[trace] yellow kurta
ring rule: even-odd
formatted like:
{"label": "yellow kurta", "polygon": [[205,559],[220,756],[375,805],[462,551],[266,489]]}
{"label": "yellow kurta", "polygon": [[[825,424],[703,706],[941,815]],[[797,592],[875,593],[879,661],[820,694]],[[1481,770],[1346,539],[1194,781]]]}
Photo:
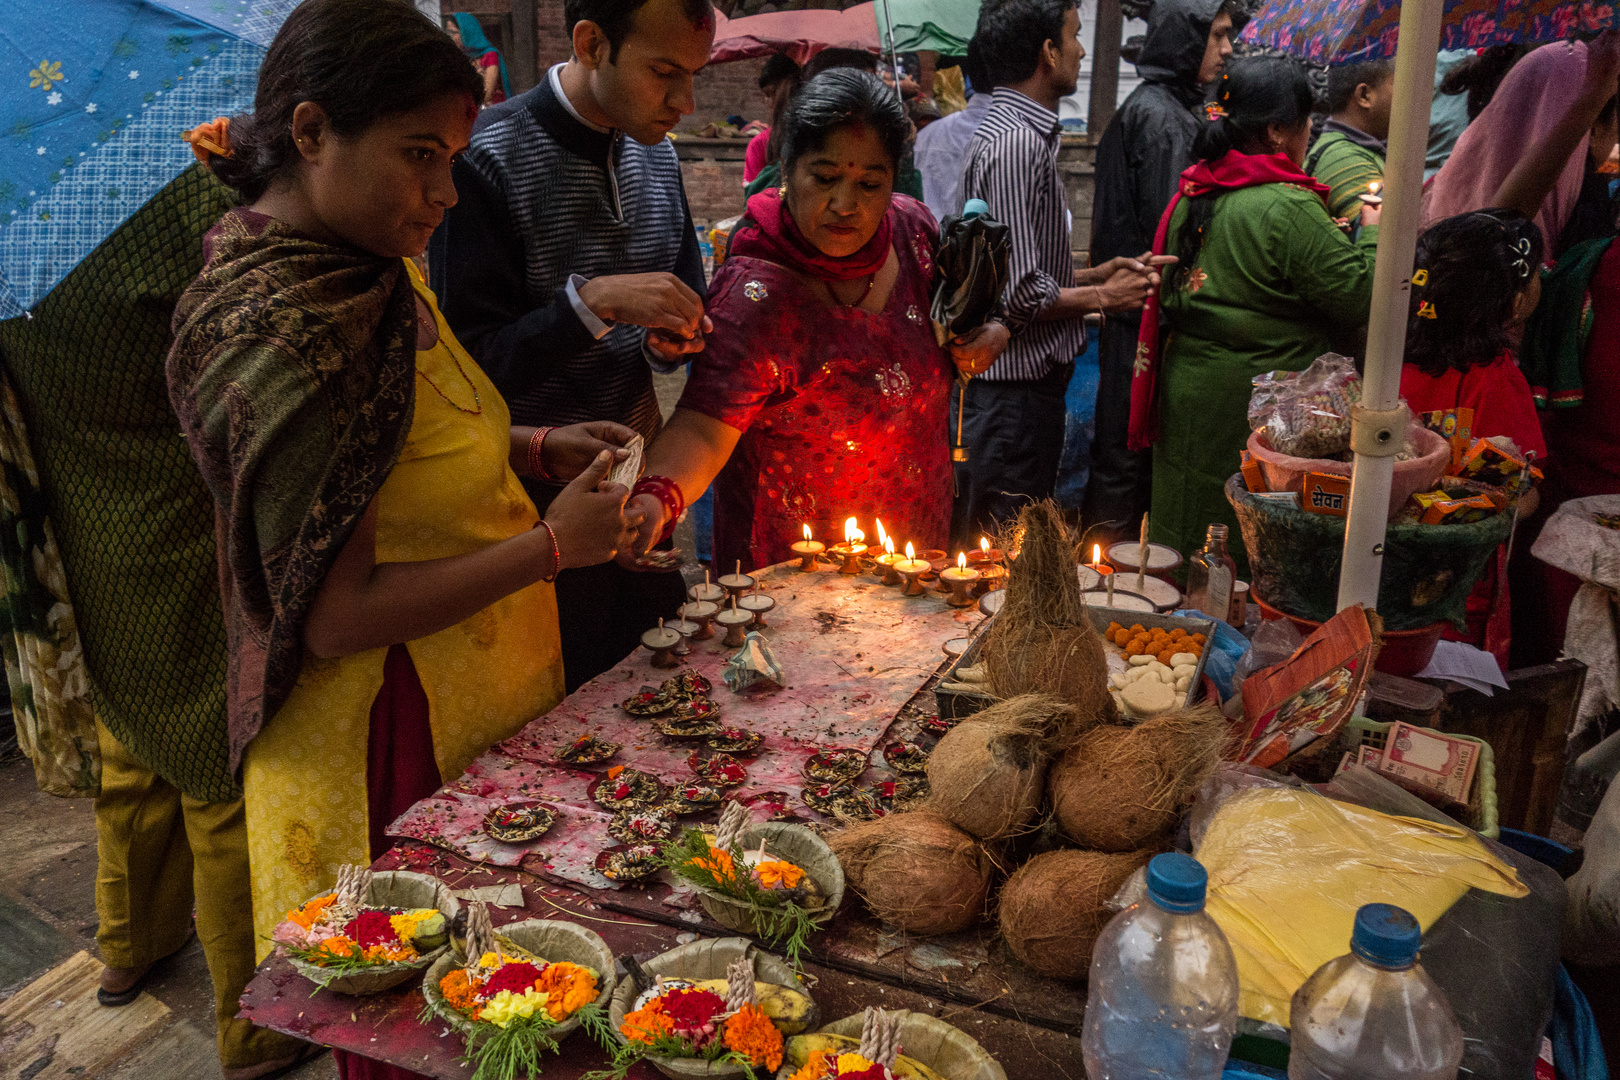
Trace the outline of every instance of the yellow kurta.
{"label": "yellow kurta", "polygon": [[[270,934],[285,912],[332,883],[341,863],[368,863],[367,756],[370,710],[382,683],[386,648],[335,659],[320,660],[307,653],[295,691],[245,751],[244,784],[258,956],[268,955]],[[509,465],[510,414],[503,398],[454,337],[413,267],[413,282],[434,313],[440,341],[431,349],[418,352],[414,419],[403,453],[377,494],[377,562],[423,561],[469,553],[532,529],[539,516]],[[456,626],[406,644],[428,700],[436,764],[444,780],[454,779],[481,752],[553,707],[565,695],[555,601],[551,584],[537,583],[497,602]]]}

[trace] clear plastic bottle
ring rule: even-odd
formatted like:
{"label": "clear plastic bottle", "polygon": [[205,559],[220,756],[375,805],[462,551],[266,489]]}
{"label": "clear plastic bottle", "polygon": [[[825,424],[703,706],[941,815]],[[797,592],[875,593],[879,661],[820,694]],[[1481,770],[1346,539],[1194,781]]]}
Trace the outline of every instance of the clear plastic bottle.
{"label": "clear plastic bottle", "polygon": [[1350,953],[1325,963],[1295,993],[1291,1003],[1289,1080],[1456,1080],[1463,1051],[1463,1033],[1445,997],[1416,961],[1422,933],[1416,919],[1403,909],[1387,904],[1368,904],[1359,909],[1354,924]]}
{"label": "clear plastic bottle", "polygon": [[1233,953],[1220,927],[1203,911],[1208,874],[1191,856],[1172,852],[1153,857],[1147,871],[1148,897],[1117,914],[1103,929],[1093,950],[1082,1044],[1086,1075],[1093,1080],[1218,1080],[1227,1059],[1236,1024],[1239,987]]}

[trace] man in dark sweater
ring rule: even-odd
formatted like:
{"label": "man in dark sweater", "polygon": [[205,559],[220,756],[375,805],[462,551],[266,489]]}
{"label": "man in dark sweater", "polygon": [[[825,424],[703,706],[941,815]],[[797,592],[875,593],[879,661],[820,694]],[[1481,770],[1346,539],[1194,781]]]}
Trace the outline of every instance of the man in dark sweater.
{"label": "man in dark sweater", "polygon": [[[653,369],[671,370],[703,347],[705,282],[694,229],[669,131],[694,108],[692,74],[706,63],[716,26],[709,0],[566,0],[574,58],[553,68],[536,88],[483,112],[456,175],[459,203],[449,211],[430,248],[431,278],[447,320],[508,401],[514,423],[541,426],[608,420],[628,425],[649,441],[662,425],[651,377]],[[685,594],[679,572],[637,573],[611,564],[562,572],[556,583],[566,682],[570,692],[638,648],[640,634],[662,616],[673,617]],[[560,487],[525,480],[541,512]]]}
{"label": "man in dark sweater", "polygon": [[[1150,249],[1161,215],[1176,190],[1181,172],[1191,163],[1192,142],[1204,115],[1195,111],[1232,49],[1231,41],[1247,18],[1236,0],[1156,0],[1150,14],[1148,31],[1136,64],[1142,83],[1124,102],[1101,137],[1097,151],[1091,253],[1092,266]],[[1127,449],[1131,382],[1141,316],[1133,313],[1110,313],[1099,334],[1100,375],[1090,473],[1082,516],[1088,526],[1105,525],[1105,535],[1135,537],[1151,491],[1151,454]]]}

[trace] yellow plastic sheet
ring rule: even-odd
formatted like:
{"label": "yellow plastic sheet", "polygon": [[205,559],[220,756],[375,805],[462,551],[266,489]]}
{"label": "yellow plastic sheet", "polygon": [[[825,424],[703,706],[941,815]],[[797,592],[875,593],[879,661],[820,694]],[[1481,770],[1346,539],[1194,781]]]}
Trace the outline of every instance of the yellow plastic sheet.
{"label": "yellow plastic sheet", "polygon": [[1236,958],[1241,983],[1240,1010],[1243,1016],[1287,1027],[1291,995],[1323,963],[1347,952],[1355,914],[1360,905],[1375,902],[1394,904],[1412,913],[1425,930],[1471,887],[1511,897],[1528,895],[1512,866],[1492,855],[1474,834],[1462,828],[1380,813],[1296,788],[1258,788],[1234,795],[1214,814],[1195,854],[1209,874],[1207,910],[1226,934]]}

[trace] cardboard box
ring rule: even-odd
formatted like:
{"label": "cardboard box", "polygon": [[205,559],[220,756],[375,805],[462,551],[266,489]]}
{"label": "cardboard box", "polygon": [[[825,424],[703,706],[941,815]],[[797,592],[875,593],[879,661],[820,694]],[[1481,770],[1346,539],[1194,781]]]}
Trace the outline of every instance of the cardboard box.
{"label": "cardboard box", "polygon": [[1305,475],[1301,500],[1302,510],[1313,513],[1341,517],[1347,517],[1351,482],[1349,477],[1325,473],[1312,472]]}
{"label": "cardboard box", "polygon": [[1375,770],[1415,792],[1440,796],[1445,802],[1461,807],[1467,806],[1478,762],[1479,747],[1476,743],[1397,721],[1389,730],[1385,748]]}
{"label": "cardboard box", "polygon": [[[1527,462],[1504,451],[1486,439],[1479,439],[1472,444],[1462,460],[1458,472],[1459,476],[1501,488],[1510,489],[1522,485]],[[1542,471],[1530,465],[1529,470],[1529,483],[1539,483],[1543,477]]]}
{"label": "cardboard box", "polygon": [[1417,414],[1417,418],[1423,426],[1445,438],[1451,446],[1452,454],[1451,465],[1446,469],[1447,474],[1455,475],[1461,468],[1463,458],[1472,444],[1472,430],[1474,419],[1474,409],[1460,406],[1450,410],[1440,410]]}
{"label": "cardboard box", "polygon": [[1363,607],[1357,604],[1344,609],[1312,633],[1290,659],[1248,676],[1241,691],[1247,727],[1245,740],[1238,753],[1238,760],[1268,769],[1317,739],[1334,735],[1351,716],[1371,669],[1372,637]]}
{"label": "cardboard box", "polygon": [[1243,449],[1240,453],[1240,470],[1245,482],[1247,490],[1252,493],[1264,493],[1270,490],[1260,463],[1249,451]]}

